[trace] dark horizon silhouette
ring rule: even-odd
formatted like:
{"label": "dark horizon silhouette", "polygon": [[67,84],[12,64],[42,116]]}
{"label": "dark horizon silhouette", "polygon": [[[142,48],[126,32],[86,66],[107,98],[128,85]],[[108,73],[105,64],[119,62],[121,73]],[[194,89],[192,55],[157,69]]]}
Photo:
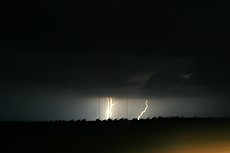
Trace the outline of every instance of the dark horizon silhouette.
{"label": "dark horizon silhouette", "polygon": [[1,150],[5,150],[7,152],[54,152],[58,153],[65,152],[83,152],[87,153],[94,152],[116,152],[140,152],[149,153],[155,151],[159,152],[166,151],[167,153],[175,151],[178,152],[183,148],[183,152],[188,152],[194,150],[198,152],[203,150],[206,151],[210,150],[214,152],[220,150],[229,151],[230,134],[229,130],[230,126],[230,118],[188,118],[182,118],[178,117],[164,118],[160,117],[152,119],[130,120],[125,119],[119,120],[96,121],[86,122],[85,120],[79,121],[63,121],[41,122],[0,122],[0,129],[2,132],[2,137]]}

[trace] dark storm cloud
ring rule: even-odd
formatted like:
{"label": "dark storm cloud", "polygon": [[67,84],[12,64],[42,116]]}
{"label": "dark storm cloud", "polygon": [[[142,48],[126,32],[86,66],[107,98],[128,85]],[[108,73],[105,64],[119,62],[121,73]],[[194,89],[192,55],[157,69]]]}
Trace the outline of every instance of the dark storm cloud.
{"label": "dark storm cloud", "polygon": [[[10,84],[14,84],[14,82],[21,82],[21,85],[26,85],[50,87],[81,91],[89,94],[102,93],[106,95],[116,92],[125,94],[134,95],[138,92],[144,94],[156,96],[159,94],[163,95],[172,94],[186,94],[187,89],[190,95],[200,92],[198,89],[202,88],[210,92],[219,91],[224,93],[229,84],[228,78],[229,74],[228,65],[225,59],[211,58],[196,58],[189,56],[183,56],[179,57],[171,56],[164,56],[148,54],[144,55],[115,52],[107,52],[102,51],[98,53],[89,52],[85,53],[66,54],[47,52],[33,51],[35,52],[14,53],[14,56],[10,52],[1,57],[2,66],[2,71],[1,80],[7,85],[7,81]],[[211,60],[216,60],[215,63],[209,61]]]}
{"label": "dark storm cloud", "polygon": [[[147,81],[143,87],[143,90],[147,90],[159,93],[164,92],[164,93],[177,92],[186,94],[186,92],[191,92],[188,94],[205,94],[207,91],[209,94],[217,92],[218,93],[225,92],[226,94],[229,87],[229,83],[228,79],[230,74],[229,69],[229,65],[226,58],[220,58],[222,59],[214,58],[205,58],[199,58],[193,59],[189,61],[178,61],[178,59],[173,59],[176,61],[172,62],[164,60],[167,66],[165,67],[161,67],[161,71],[151,76],[151,78]],[[185,91],[188,89],[194,89],[192,90]],[[180,65],[176,65],[176,63],[179,64]]]}
{"label": "dark storm cloud", "polygon": [[63,83],[67,86],[71,84],[73,88],[96,87],[117,87],[130,86],[134,84],[129,81],[131,76],[141,73],[145,73],[150,70],[149,61],[145,61],[145,59],[141,59],[136,56],[124,54],[104,53],[99,54],[91,53],[74,54],[68,55],[48,53],[36,52],[30,53],[17,53],[13,55],[10,53],[6,53],[5,56],[2,56],[2,68],[3,74],[0,78],[7,80],[23,81],[35,83],[43,83],[49,85],[56,85],[61,86]]}

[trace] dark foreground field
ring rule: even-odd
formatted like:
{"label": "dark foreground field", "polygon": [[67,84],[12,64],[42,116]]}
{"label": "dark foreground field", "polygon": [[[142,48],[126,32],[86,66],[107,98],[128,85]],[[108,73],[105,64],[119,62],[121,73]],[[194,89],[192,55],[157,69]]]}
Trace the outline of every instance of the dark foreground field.
{"label": "dark foreground field", "polygon": [[6,153],[10,152],[17,153],[21,152],[40,153],[109,153],[113,152],[120,153],[187,153],[230,153],[230,119],[203,119],[195,118],[191,119],[177,118],[172,118],[168,119],[162,118],[146,120],[135,120],[129,121],[125,120],[113,121],[107,121],[87,122],[83,121],[73,122],[0,122],[1,136],[0,152]]}

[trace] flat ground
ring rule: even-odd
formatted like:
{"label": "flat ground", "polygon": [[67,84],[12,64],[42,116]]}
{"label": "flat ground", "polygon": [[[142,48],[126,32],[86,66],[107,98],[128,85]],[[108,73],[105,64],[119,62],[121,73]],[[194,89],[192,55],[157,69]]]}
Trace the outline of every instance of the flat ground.
{"label": "flat ground", "polygon": [[156,119],[135,121],[137,120],[127,121],[128,120],[110,121],[86,122],[85,121],[69,122],[0,122],[1,136],[1,140],[0,149],[5,153],[12,152],[17,153],[21,152],[40,153],[81,153],[109,153],[113,152],[120,153],[187,153],[226,153],[230,152],[230,119],[203,119],[195,118],[191,119],[173,118],[168,119],[162,118]]}

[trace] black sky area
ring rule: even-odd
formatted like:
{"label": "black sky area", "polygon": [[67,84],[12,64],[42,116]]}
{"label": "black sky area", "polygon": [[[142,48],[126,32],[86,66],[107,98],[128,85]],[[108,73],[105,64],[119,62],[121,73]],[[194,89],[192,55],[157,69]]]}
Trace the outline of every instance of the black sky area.
{"label": "black sky area", "polygon": [[[24,1],[9,0],[0,2],[1,31],[0,36],[0,92],[0,106],[18,104],[13,107],[23,108],[28,106],[25,98],[44,92],[47,94],[56,93],[65,95],[67,91],[80,96],[116,96],[123,97],[127,96],[136,98],[171,97],[178,98],[205,97],[207,102],[214,99],[207,104],[218,106],[219,101],[224,101],[224,113],[229,115],[227,110],[230,106],[229,102],[230,68],[228,52],[229,48],[229,27],[230,5],[221,1],[211,1],[207,2],[195,1],[120,1],[62,1],[58,0],[34,1]],[[31,101],[28,109],[33,108],[33,101]],[[7,111],[12,111],[9,106]]]}

